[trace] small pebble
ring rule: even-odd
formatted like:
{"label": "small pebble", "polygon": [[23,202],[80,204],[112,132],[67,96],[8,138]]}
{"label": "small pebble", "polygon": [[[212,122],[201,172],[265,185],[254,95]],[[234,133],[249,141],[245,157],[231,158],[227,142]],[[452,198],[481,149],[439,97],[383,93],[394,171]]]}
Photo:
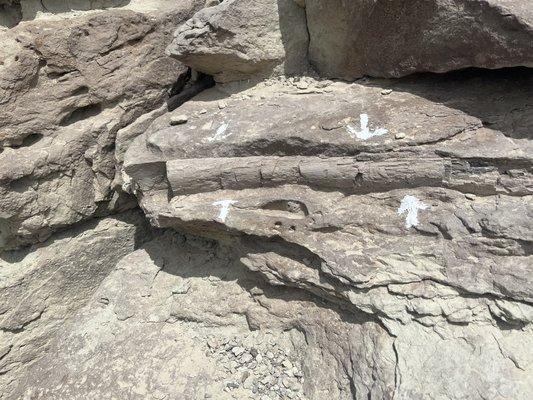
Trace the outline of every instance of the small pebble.
{"label": "small pebble", "polygon": [[188,122],[188,117],[185,115],[176,115],[170,117],[170,125],[172,126],[184,124]]}
{"label": "small pebble", "polygon": [[395,136],[396,139],[402,139],[406,137],[406,134],[402,132],[398,133]]}
{"label": "small pebble", "polygon": [[282,363],[283,367],[285,367],[287,369],[292,369],[293,367],[292,363],[288,360],[284,360]]}
{"label": "small pebble", "polygon": [[295,366],[292,370],[293,375],[297,377],[303,377],[303,375],[301,371],[296,367]]}
{"label": "small pebble", "polygon": [[244,353],[241,357],[240,359],[241,363],[245,364],[248,363],[253,360],[253,356],[252,355],[248,353]]}
{"label": "small pebble", "polygon": [[219,101],[218,104],[219,109],[223,109],[227,107],[227,106],[226,102],[222,101]]}
{"label": "small pebble", "polygon": [[465,194],[465,197],[470,200],[474,200],[476,199],[476,195],[472,194]]}
{"label": "small pebble", "polygon": [[241,347],[237,346],[236,346],[232,348],[231,352],[236,356],[242,355],[240,354],[244,353],[245,349]]}
{"label": "small pebble", "polygon": [[392,93],[394,91],[391,89],[385,89],[381,91],[381,94],[384,95],[388,95]]}
{"label": "small pebble", "polygon": [[190,283],[188,282],[182,282],[176,287],[172,290],[172,293],[175,294],[186,294],[189,292],[190,288]]}

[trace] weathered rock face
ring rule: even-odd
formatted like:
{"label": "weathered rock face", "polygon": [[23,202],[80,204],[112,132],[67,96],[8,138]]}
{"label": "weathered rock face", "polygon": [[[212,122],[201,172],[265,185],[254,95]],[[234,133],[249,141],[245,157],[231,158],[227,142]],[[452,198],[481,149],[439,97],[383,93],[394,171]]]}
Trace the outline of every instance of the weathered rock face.
{"label": "weathered rock face", "polygon": [[[227,243],[244,265],[264,276],[272,284],[299,288],[380,322],[393,342],[395,379],[381,376],[390,386],[375,398],[476,398],[530,398],[533,392],[529,376],[533,362],[531,322],[533,317],[531,282],[533,214],[532,182],[531,111],[526,99],[531,96],[532,73],[511,70],[510,75],[473,79],[467,77],[419,78],[415,82],[405,81],[389,86],[300,81],[284,87],[272,82],[218,101],[224,93],[206,94],[175,111],[189,116],[187,124],[171,127],[171,114],[160,117],[126,153],[125,170],[144,209],[154,225],[208,236]],[[333,357],[340,362],[360,356],[341,351]],[[357,390],[347,398],[366,399],[369,392]],[[307,391],[309,398],[320,399],[320,392]],[[484,349],[472,356],[472,349]],[[488,371],[485,365],[498,366]]]}
{"label": "weathered rock face", "polygon": [[96,289],[115,266],[119,260],[149,238],[143,218],[138,214],[129,213],[118,218],[108,218],[84,224],[56,235],[47,242],[26,250],[3,253],[0,259],[0,389],[0,399],[20,398],[15,392],[23,371],[46,354],[55,335],[62,332],[65,321],[86,303]]}
{"label": "weathered rock face", "polygon": [[[57,338],[48,356],[36,363],[19,380],[18,390],[14,392],[19,398],[50,399],[109,399],[115,397],[134,399],[144,399],[154,396],[162,398],[199,399],[205,398],[226,399],[268,396],[271,400],[321,398],[325,393],[337,399],[352,399],[356,391],[378,398],[388,398],[393,388],[388,386],[394,378],[393,340],[379,324],[363,315],[354,315],[320,301],[300,290],[270,286],[255,274],[247,270],[222,247],[210,242],[168,233],[123,259],[100,287],[88,304],[64,329],[64,334]],[[329,339],[333,333],[340,339],[333,341]]]}
{"label": "weathered rock face", "polygon": [[[354,84],[300,77],[260,79],[274,75],[306,74],[352,79],[365,75],[395,77],[422,71],[440,72],[467,67],[532,66],[532,8],[523,0],[340,1],[296,0],[72,0],[0,0],[0,257],[0,400],[171,399],[349,400],[388,399],[528,400],[533,397],[533,166],[532,125],[533,69],[517,68],[492,73],[472,70],[442,76],[426,75],[397,80],[361,79]],[[128,210],[140,204],[145,215]]]}
{"label": "weathered rock face", "polygon": [[121,181],[115,167],[121,163],[123,149],[136,132],[131,123],[148,119],[146,114],[161,106],[167,95],[167,91],[187,69],[164,54],[166,45],[170,42],[171,28],[176,21],[185,20],[198,5],[193,2],[184,2],[173,9],[147,14],[121,10],[108,11],[64,19],[43,19],[23,23],[1,34],[0,75],[0,145],[0,248],[10,248],[46,239],[55,230],[92,217],[127,208],[135,204],[120,194]]}
{"label": "weathered rock face", "polygon": [[350,79],[366,75],[381,77],[398,77],[422,71],[443,72],[469,67],[496,68],[515,66],[533,66],[533,10],[528,0],[466,0],[396,1],[366,0],[353,1],[337,0],[330,1],[306,0],[306,13],[310,37],[309,60],[322,75]]}
{"label": "weathered rock face", "polygon": [[[241,79],[260,73],[276,73],[272,68],[286,58],[286,65],[303,66],[307,60],[322,77],[352,79],[367,75],[378,77],[401,77],[417,72],[445,72],[469,67],[498,68],[517,66],[533,66],[533,12],[529,0],[453,0],[409,1],[359,0],[355,1],[337,0],[330,1],[314,0],[298,1],[299,8],[289,0],[268,0],[256,1],[251,5],[245,1],[233,0],[224,2],[219,6],[201,11],[177,31],[170,51],[173,56],[201,71],[215,75],[222,81]],[[285,68],[284,73],[302,73],[302,68]]]}
{"label": "weathered rock face", "polygon": [[227,0],[218,5],[201,10],[175,32],[172,44],[169,48],[169,54],[186,64],[200,71],[214,76],[216,80],[221,82],[265,76],[275,74],[301,74],[307,70],[306,59],[308,40],[304,11],[291,0],[259,0],[251,2],[244,0]]}

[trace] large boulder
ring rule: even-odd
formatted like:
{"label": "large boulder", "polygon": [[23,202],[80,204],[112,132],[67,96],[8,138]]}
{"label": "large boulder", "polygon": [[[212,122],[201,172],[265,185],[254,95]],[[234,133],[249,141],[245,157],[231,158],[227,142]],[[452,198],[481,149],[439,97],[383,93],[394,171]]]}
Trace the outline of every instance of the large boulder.
{"label": "large boulder", "polygon": [[399,77],[418,72],[443,72],[471,67],[488,68],[499,68],[517,66],[533,66],[533,9],[529,0],[424,0],[414,1],[358,0],[354,1],[336,0],[306,0],[307,23],[310,37],[309,60],[321,75],[349,79],[368,75],[378,77]]}
{"label": "large boulder", "polygon": [[308,42],[304,11],[291,0],[259,0],[251,2],[244,0],[229,0],[212,7],[205,8],[197,13],[188,21],[176,30],[172,44],[169,48],[169,54],[196,70],[212,75],[220,82],[245,79],[251,76],[268,76],[274,74],[300,74],[306,71],[306,58]]}
{"label": "large boulder", "polygon": [[228,0],[215,7],[202,10],[176,31],[174,40],[169,50],[173,56],[196,69],[213,75],[220,81],[247,79],[252,76],[299,73],[305,71],[307,62],[321,76],[351,80],[367,75],[377,77],[400,77],[419,72],[444,72],[472,67],[491,69],[518,66],[533,66],[533,11],[528,0],[434,0],[414,1],[392,0],[305,0],[265,0],[250,2],[242,0]]}
{"label": "large boulder", "polygon": [[[509,75],[427,77],[385,86],[376,81],[368,85],[289,80],[271,81],[233,95],[212,89],[175,111],[188,116],[187,124],[172,126],[172,114],[159,117],[126,153],[124,168],[133,189],[152,224],[214,238],[227,245],[247,268],[260,274],[272,285],[294,287],[378,321],[394,339],[395,378],[379,373],[391,389],[377,398],[459,398],[530,399],[533,387],[527,377],[533,365],[533,354],[530,350],[533,317],[531,279],[533,231],[532,150],[530,141],[531,111],[526,99],[530,97],[531,72]],[[367,399],[368,392],[355,390],[348,398]],[[358,359],[344,348],[338,358]],[[309,398],[324,398],[314,392],[308,387]],[[310,378],[320,387],[320,378]]]}

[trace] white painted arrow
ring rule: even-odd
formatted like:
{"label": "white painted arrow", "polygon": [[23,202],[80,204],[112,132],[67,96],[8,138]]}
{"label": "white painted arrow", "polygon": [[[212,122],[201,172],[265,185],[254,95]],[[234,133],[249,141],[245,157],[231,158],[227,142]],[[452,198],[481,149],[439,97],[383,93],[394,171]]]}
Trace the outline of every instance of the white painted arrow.
{"label": "white painted arrow", "polygon": [[218,128],[213,136],[207,139],[209,141],[217,141],[222,140],[230,136],[231,132],[230,133],[226,133],[227,130],[229,126],[229,123],[223,122]]}
{"label": "white painted arrow", "polygon": [[220,212],[217,218],[219,221],[224,223],[229,213],[230,206],[234,204],[238,203],[238,201],[230,200],[221,200],[223,201],[218,201],[213,203],[212,205],[221,207]]}
{"label": "white painted arrow", "polygon": [[388,133],[388,130],[383,128],[379,128],[371,132],[368,126],[369,122],[369,118],[367,114],[360,114],[360,129],[359,131],[351,125],[347,125],[346,129],[351,137],[355,139],[356,138],[363,140],[367,140],[373,137],[384,135]]}
{"label": "white painted arrow", "polygon": [[400,206],[397,211],[399,216],[407,212],[406,220],[405,225],[407,229],[408,229],[419,224],[418,215],[418,211],[427,209],[429,206],[423,203],[417,198],[415,196],[407,195],[402,199]]}

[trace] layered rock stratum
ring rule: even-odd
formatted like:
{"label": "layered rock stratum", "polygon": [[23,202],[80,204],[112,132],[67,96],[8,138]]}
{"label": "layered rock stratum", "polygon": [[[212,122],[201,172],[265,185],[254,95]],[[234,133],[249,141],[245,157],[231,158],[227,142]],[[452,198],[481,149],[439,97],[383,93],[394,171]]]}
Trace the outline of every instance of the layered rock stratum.
{"label": "layered rock stratum", "polygon": [[380,1],[267,0],[183,1],[0,1],[0,227],[0,399],[328,399],[530,399],[533,395],[533,149],[532,145],[533,107],[533,6],[526,0]]}

